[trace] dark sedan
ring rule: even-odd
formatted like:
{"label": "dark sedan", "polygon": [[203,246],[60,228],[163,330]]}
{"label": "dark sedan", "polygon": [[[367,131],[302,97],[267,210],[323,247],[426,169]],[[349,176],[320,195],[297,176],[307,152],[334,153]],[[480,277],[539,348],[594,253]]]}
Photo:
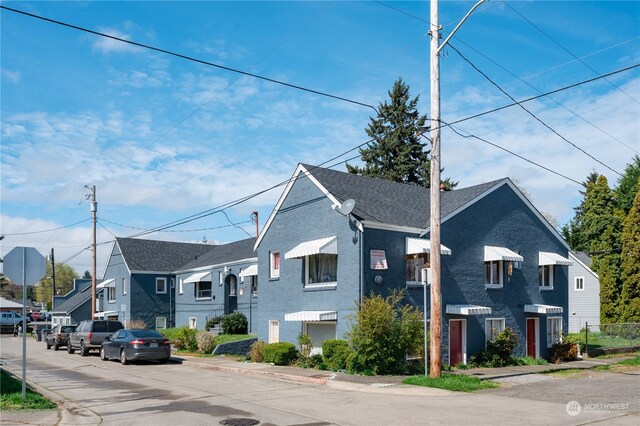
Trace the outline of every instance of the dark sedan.
{"label": "dark sedan", "polygon": [[125,365],[132,361],[151,360],[156,360],[162,363],[166,363],[170,356],[170,342],[166,337],[156,331],[146,330],[141,330],[121,329],[108,338],[102,343],[100,351],[100,356],[103,362],[112,358],[119,359],[122,364]]}

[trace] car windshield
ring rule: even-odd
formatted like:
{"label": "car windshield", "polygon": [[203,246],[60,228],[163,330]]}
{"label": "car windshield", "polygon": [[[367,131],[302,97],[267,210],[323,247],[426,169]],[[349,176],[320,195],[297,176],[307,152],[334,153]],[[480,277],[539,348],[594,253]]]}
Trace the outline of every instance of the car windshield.
{"label": "car windshield", "polygon": [[69,333],[69,332],[73,332],[75,330],[76,326],[62,326],[62,332]]}
{"label": "car windshield", "polygon": [[155,331],[145,330],[133,330],[129,333],[133,336],[137,338],[163,338],[165,337],[161,334]]}

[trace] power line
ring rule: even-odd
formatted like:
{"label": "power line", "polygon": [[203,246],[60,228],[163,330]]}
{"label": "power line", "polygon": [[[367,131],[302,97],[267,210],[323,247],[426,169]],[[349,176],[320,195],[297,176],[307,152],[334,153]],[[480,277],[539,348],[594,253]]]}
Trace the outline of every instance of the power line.
{"label": "power line", "polygon": [[85,222],[89,221],[91,219],[86,219],[75,223],[60,227],[46,230],[32,231],[28,232],[16,233],[6,233],[2,235],[9,236],[29,235],[43,233],[52,232],[67,228],[72,227]]}
{"label": "power line", "polygon": [[458,50],[453,45],[449,44],[449,47],[453,50],[473,68],[505,95],[513,101],[536,120],[559,137],[592,159],[622,177],[621,173],[620,173],[593,156],[580,147],[575,144],[559,133],[530,111],[503,89],[468,59]]}
{"label": "power line", "polygon": [[[228,225],[223,225],[215,227],[203,228],[196,229],[178,230],[168,230],[163,232],[197,232],[211,230],[215,230],[235,226],[232,224]],[[99,218],[99,221],[103,221],[114,225],[126,228],[139,230],[144,231],[148,231],[148,228],[143,228],[126,225],[118,223],[101,218]],[[251,223],[251,220],[235,223],[239,225],[242,224]]]}
{"label": "power line", "polygon": [[371,105],[365,103],[298,85],[293,84],[267,77],[214,63],[179,53],[149,45],[128,40],[61,21],[48,18],[12,8],[0,4],[0,8],[13,12],[55,24],[114,40],[131,45],[162,53],[190,61],[206,65],[231,72],[251,77],[276,84],[295,89],[349,103],[370,108],[377,112],[377,109]]}

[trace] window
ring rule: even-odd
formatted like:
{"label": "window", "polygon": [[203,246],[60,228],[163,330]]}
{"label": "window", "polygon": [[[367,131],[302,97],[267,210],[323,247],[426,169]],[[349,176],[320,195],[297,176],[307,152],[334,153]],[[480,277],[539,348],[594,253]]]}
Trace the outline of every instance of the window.
{"label": "window", "polygon": [[540,265],[539,268],[539,285],[541,289],[553,289],[553,265]]}
{"label": "window", "polygon": [[155,326],[156,330],[161,329],[166,329],[166,317],[156,317]]}
{"label": "window", "polygon": [[123,295],[126,295],[127,293],[127,278],[123,278],[122,281],[122,291]]}
{"label": "window", "polygon": [[156,293],[159,294],[166,294],[167,292],[167,282],[166,278],[156,278]]}
{"label": "window", "polygon": [[203,281],[199,282],[195,282],[195,297],[198,299],[206,298],[208,299],[212,297],[212,282],[208,281]]}
{"label": "window", "polygon": [[251,277],[251,290],[253,295],[255,295],[257,294],[258,284],[258,276],[256,275]]}
{"label": "window", "polygon": [[486,342],[492,341],[496,338],[498,334],[504,331],[505,325],[505,318],[499,318],[497,319],[493,318],[489,318],[485,320],[485,326]]}
{"label": "window", "polygon": [[584,290],[584,277],[575,277],[575,287],[574,287],[576,291],[580,291]]}
{"label": "window", "polygon": [[229,280],[229,296],[236,296],[237,294],[237,278],[236,280],[235,276],[231,276]]}
{"label": "window", "polygon": [[503,285],[503,280],[502,261],[498,260],[491,261],[485,261],[485,286],[488,288],[501,288]]}
{"label": "window", "polygon": [[415,258],[411,257],[411,258],[406,259],[406,267],[405,278],[407,282],[412,282],[421,283],[422,279],[422,271],[425,267],[425,259],[420,256],[416,256]]}
{"label": "window", "polygon": [[318,285],[335,284],[337,281],[337,255],[333,254],[312,254],[314,255],[305,256],[305,285]]}
{"label": "window", "polygon": [[273,251],[271,252],[270,253],[270,278],[279,278],[280,274],[280,252],[278,251]]}
{"label": "window", "polygon": [[114,303],[116,300],[116,288],[114,287],[108,287],[107,290],[107,295],[108,303]]}
{"label": "window", "polygon": [[179,280],[179,294],[183,294],[184,292],[184,285],[183,280],[181,277]]}
{"label": "window", "polygon": [[238,275],[240,278],[240,282],[243,283],[244,283],[244,275],[242,274],[243,268],[239,268]]}
{"label": "window", "polygon": [[552,317],[547,319],[547,348],[551,347],[553,344],[558,343],[562,341],[562,317]]}
{"label": "window", "polygon": [[192,329],[196,329],[197,323],[196,317],[189,317],[189,328]]}

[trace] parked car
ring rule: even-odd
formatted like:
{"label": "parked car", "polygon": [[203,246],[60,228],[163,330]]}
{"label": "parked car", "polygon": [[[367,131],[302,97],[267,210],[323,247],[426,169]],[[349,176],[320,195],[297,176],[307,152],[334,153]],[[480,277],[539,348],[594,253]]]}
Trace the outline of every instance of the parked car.
{"label": "parked car", "polygon": [[47,349],[49,349],[53,346],[54,350],[57,351],[62,346],[68,346],[69,334],[75,331],[77,326],[75,325],[62,325],[58,324],[50,332],[46,334],[46,341]]}
{"label": "parked car", "polygon": [[5,325],[12,325],[12,326],[21,322],[22,322],[22,319],[21,315],[16,312],[1,312],[0,315],[0,324]]}
{"label": "parked car", "polygon": [[137,330],[123,329],[116,332],[111,338],[107,338],[102,344],[100,351],[100,358],[105,361],[111,358],[119,359],[122,364],[125,365],[132,361],[147,360],[156,360],[163,364],[167,362],[170,356],[170,343],[168,339],[158,332],[150,330]]}
{"label": "parked car", "polygon": [[70,333],[67,348],[68,353],[73,354],[77,348],[82,356],[87,356],[92,349],[100,349],[102,343],[106,337],[111,337],[116,332],[124,328],[120,321],[112,320],[86,320],[80,322],[74,332]]}

